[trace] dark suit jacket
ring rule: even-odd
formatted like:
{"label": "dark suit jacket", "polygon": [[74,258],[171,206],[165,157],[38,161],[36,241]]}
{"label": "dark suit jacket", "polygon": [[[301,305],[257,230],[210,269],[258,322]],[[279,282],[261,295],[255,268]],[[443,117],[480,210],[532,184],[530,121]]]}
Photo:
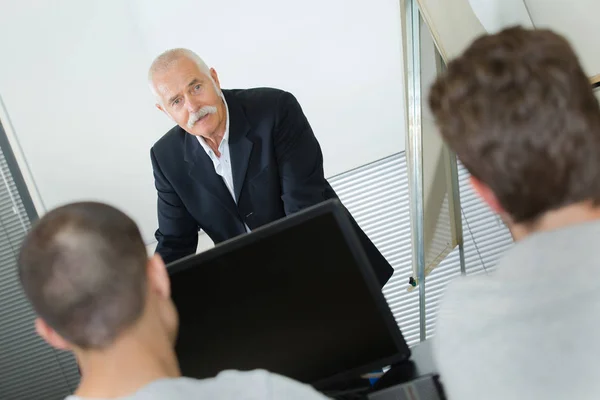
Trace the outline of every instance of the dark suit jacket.
{"label": "dark suit jacket", "polygon": [[[298,102],[292,94],[277,89],[259,88],[245,90],[223,90],[229,111],[229,144],[236,204],[220,176],[216,173],[212,162],[196,138],[177,126],[164,135],[151,149],[151,157],[158,196],[158,215],[159,229],[155,232],[158,243],[156,250],[168,263],[196,252],[200,227],[216,244],[246,232],[244,222],[251,230],[295,212],[338,196],[324,177],[322,151]],[[383,285],[393,273],[393,269],[352,219],[379,281]]]}

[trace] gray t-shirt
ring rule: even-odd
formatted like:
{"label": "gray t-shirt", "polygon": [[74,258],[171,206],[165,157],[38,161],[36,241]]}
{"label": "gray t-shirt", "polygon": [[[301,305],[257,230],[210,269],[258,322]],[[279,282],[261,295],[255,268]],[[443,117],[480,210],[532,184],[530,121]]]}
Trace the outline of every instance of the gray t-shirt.
{"label": "gray t-shirt", "polygon": [[[322,400],[327,398],[311,387],[282,376],[262,370],[256,370],[247,372],[233,371],[225,371],[213,378],[201,380],[186,378],[166,378],[155,381],[138,390],[135,394],[119,398],[119,400],[165,400],[196,399],[276,400],[280,399],[291,400]],[[65,400],[91,400],[93,399],[70,396]]]}
{"label": "gray t-shirt", "polygon": [[450,400],[467,400],[600,399],[600,277],[600,220],[549,232],[537,233],[516,244],[499,262],[496,270],[488,275],[479,275],[458,279],[449,285],[441,304],[434,339],[434,354],[441,378]]}

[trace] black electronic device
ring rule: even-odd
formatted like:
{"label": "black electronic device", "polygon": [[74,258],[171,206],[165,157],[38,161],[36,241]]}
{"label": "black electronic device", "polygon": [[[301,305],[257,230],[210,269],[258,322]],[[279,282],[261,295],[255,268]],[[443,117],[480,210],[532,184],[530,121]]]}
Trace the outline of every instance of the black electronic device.
{"label": "black electronic device", "polygon": [[395,321],[344,207],[336,200],[330,200],[259,228],[251,233],[226,241],[207,251],[178,261],[168,266],[172,289],[172,297],[180,316],[180,329],[176,349],[183,375],[196,378],[208,378],[228,369],[247,370],[262,368],[322,388],[334,382],[357,377],[361,374],[406,360],[410,355],[410,351]]}

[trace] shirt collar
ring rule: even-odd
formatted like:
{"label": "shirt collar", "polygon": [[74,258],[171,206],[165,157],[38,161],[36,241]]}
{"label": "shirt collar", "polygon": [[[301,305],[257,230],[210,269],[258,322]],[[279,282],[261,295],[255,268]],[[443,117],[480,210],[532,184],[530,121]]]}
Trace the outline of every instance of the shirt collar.
{"label": "shirt collar", "polygon": [[[226,144],[228,144],[229,133],[230,119],[228,107],[227,103],[223,94],[221,92],[221,97],[226,109],[226,125],[224,134],[222,139],[219,145],[219,150],[222,154],[222,151],[221,151]],[[197,136],[197,138],[204,150],[211,158],[214,156],[214,152],[212,150],[208,145],[202,136]]]}

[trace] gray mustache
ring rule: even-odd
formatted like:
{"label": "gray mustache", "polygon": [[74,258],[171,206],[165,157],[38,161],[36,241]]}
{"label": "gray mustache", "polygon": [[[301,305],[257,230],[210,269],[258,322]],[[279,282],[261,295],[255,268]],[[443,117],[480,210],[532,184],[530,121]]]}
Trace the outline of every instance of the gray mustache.
{"label": "gray mustache", "polygon": [[197,111],[191,114],[190,115],[188,119],[187,126],[190,130],[196,122],[200,119],[209,114],[214,114],[217,112],[217,108],[214,106],[205,106],[203,107]]}

